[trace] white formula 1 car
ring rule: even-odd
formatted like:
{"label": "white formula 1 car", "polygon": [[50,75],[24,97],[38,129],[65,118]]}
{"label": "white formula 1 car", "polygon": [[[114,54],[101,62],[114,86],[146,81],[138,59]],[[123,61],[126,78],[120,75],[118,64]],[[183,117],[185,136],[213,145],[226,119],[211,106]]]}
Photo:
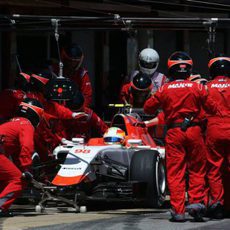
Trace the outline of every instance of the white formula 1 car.
{"label": "white formula 1 car", "polygon": [[166,187],[165,164],[165,149],[162,147],[158,147],[148,133],[146,128],[134,126],[138,119],[138,115],[131,113],[124,114],[120,113],[115,115],[110,126],[122,128],[126,134],[127,140],[125,146],[117,145],[105,145],[102,138],[91,138],[86,144],[82,138],[76,138],[71,141],[64,141],[62,145],[57,147],[54,151],[55,158],[60,162],[59,168],[50,185],[43,187],[42,199],[36,208],[37,212],[43,210],[47,202],[60,200],[74,206],[79,212],[79,205],[91,200],[122,201],[133,201],[143,204],[143,207],[157,207],[161,206],[165,199]]}

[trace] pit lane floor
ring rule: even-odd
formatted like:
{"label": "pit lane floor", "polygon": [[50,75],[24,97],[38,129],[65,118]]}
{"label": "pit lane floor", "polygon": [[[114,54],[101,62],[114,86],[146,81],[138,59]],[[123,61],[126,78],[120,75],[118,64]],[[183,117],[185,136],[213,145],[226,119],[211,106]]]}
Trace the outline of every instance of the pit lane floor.
{"label": "pit lane floor", "polygon": [[71,230],[77,229],[98,230],[106,229],[113,230],[130,230],[128,229],[137,230],[152,230],[156,229],[169,230],[196,229],[205,230],[230,229],[230,219],[226,219],[219,221],[215,221],[205,218],[205,222],[201,223],[196,223],[187,215],[187,221],[184,223],[173,223],[168,220],[170,216],[168,208],[160,209],[141,209],[130,206],[118,204],[97,204],[97,207],[89,207],[89,211],[86,213],[79,213],[69,212],[63,213],[54,208],[51,209],[47,209],[45,213],[39,214],[34,211],[34,206],[30,205],[14,205],[12,208],[15,214],[15,216],[11,218],[0,218],[0,229],[3,230],[56,230],[70,229]]}

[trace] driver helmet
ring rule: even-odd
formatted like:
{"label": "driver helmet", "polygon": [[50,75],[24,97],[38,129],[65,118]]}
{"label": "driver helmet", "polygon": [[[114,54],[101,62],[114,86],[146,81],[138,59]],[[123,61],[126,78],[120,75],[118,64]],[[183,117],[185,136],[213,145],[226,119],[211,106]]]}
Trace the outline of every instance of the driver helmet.
{"label": "driver helmet", "polygon": [[37,100],[32,98],[25,98],[19,105],[19,107],[16,114],[18,115],[16,116],[24,117],[28,119],[32,124],[35,127],[37,127],[42,119],[44,111],[42,104]]}
{"label": "driver helmet", "polygon": [[105,133],[104,132],[103,139],[105,144],[115,145],[119,144],[120,145],[124,144],[125,138],[125,132],[121,129],[117,127],[110,127],[110,129],[109,127]]}
{"label": "driver helmet", "polygon": [[155,50],[151,48],[146,48],[142,50],[139,55],[139,67],[141,72],[146,74],[151,75],[156,72],[157,69],[159,64],[159,55],[156,50]]}
{"label": "driver helmet", "polygon": [[74,69],[74,70],[78,70],[82,64],[84,57],[84,55],[82,49],[78,44],[74,43],[73,43],[69,45],[63,48],[62,47],[61,54],[61,60],[67,64],[69,68],[70,67]]}

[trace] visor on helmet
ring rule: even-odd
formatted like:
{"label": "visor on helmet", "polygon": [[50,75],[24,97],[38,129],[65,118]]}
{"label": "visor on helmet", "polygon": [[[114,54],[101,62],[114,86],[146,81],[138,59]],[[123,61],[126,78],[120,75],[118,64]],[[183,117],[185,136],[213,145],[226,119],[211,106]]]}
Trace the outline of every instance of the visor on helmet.
{"label": "visor on helmet", "polygon": [[109,129],[104,133],[103,138],[105,144],[123,144],[125,140],[125,133],[122,129],[115,127],[109,127],[111,128],[107,128]]}
{"label": "visor on helmet", "polygon": [[115,143],[119,144],[123,142],[123,140],[121,138],[117,137],[105,137],[104,140],[105,143],[114,143],[115,145]]}
{"label": "visor on helmet", "polygon": [[153,69],[157,67],[158,63],[156,62],[147,62],[143,60],[140,60],[140,66],[147,69]]}

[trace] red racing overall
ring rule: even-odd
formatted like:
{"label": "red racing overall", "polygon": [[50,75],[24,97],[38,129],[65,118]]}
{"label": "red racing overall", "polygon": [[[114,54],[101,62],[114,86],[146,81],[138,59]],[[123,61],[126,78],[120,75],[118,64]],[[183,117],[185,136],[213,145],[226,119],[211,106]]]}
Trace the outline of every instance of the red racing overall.
{"label": "red racing overall", "polygon": [[208,179],[209,183],[211,200],[210,201],[210,205],[216,204],[218,201],[221,205],[225,205],[226,210],[230,211],[230,185],[229,187],[230,179],[230,78],[222,76],[217,76],[210,82],[207,85],[210,97],[218,103],[220,107],[222,115],[221,117],[217,115],[213,116],[209,115],[208,118],[208,123],[206,137],[206,142],[208,149]]}
{"label": "red racing overall", "polygon": [[[33,140],[34,134],[34,127],[28,119],[20,117],[12,119],[8,122],[1,125],[0,128],[0,134],[2,141],[0,155],[0,160],[1,164],[0,171],[1,191],[0,196],[0,208],[3,210],[8,210],[8,209],[14,201],[20,194],[25,184],[21,179],[23,171],[28,171],[29,167],[30,167],[32,162],[31,157],[34,150],[34,144]],[[8,159],[9,155],[13,161]]]}
{"label": "red racing overall", "polygon": [[64,137],[69,140],[70,140],[75,137],[80,137],[84,138],[87,142],[92,135],[92,132],[96,132],[98,135],[103,136],[103,135],[108,128],[108,127],[104,121],[91,109],[86,107],[85,107],[81,110],[84,112],[89,116],[86,118],[75,120],[74,119],[68,120],[62,120],[56,124],[57,126],[57,132],[60,136]]}
{"label": "red racing overall", "polygon": [[73,112],[69,109],[62,105],[54,101],[45,99],[42,93],[38,92],[29,92],[26,96],[32,98],[36,99],[43,104],[45,113],[44,118],[40,123],[35,132],[35,144],[36,150],[39,154],[40,157],[43,162],[48,160],[48,156],[52,156],[53,149],[60,143],[61,139],[56,135],[55,134],[52,129],[51,124],[47,118],[47,115],[51,117],[53,117],[57,119],[72,119],[73,117]]}
{"label": "red racing overall", "polygon": [[[173,211],[178,214],[185,214],[185,195],[186,189],[185,174],[187,168],[189,175],[189,184],[188,195],[190,204],[200,203],[204,201],[205,195],[204,186],[205,186],[206,158],[204,147],[204,143],[201,129],[199,125],[198,115],[203,103],[205,109],[213,113],[217,111],[217,108],[213,102],[208,100],[207,93],[203,86],[188,80],[177,80],[166,84],[159,89],[152,97],[147,100],[144,106],[144,111],[149,114],[155,113],[156,110],[161,107],[165,115],[165,121],[168,127],[168,130],[166,136],[166,159],[167,177],[170,194],[170,200]],[[185,117],[193,116],[193,125],[188,127],[186,131],[182,131],[180,127],[185,118]]]}
{"label": "red racing overall", "polygon": [[1,99],[0,108],[0,123],[2,123],[7,120],[13,117],[14,117],[15,113],[16,113],[16,109],[26,96],[26,94],[24,91],[17,89],[4,89],[0,94],[0,101]]}

